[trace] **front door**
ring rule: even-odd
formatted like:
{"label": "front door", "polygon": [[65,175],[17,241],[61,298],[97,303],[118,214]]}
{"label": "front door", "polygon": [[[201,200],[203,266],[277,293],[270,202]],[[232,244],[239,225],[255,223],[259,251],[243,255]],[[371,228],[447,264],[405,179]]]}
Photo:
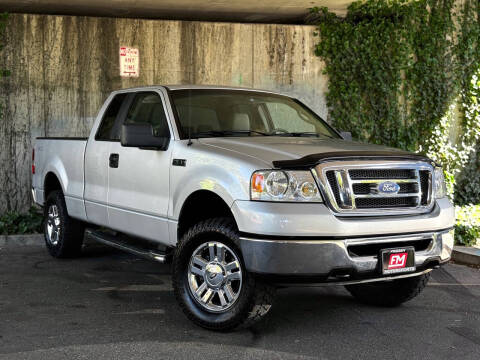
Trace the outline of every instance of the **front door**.
{"label": "front door", "polygon": [[[113,229],[162,243],[168,243],[168,226],[167,219],[169,199],[169,177],[172,143],[166,151],[128,147],[122,147],[120,142],[115,142],[110,148],[110,156],[114,161],[110,163],[109,170],[108,214],[109,218],[109,227]],[[134,97],[125,116],[124,123],[150,123],[153,129],[155,135],[171,137],[165,110],[165,103],[161,95],[156,92],[137,92]],[[121,132],[121,126],[117,131]]]}
{"label": "front door", "polygon": [[108,211],[107,207],[108,195],[108,186],[109,160],[111,145],[119,141],[115,135],[115,123],[121,119],[128,108],[129,101],[127,92],[114,95],[110,101],[98,126],[92,133],[88,141],[85,156],[85,182],[84,195],[85,205],[88,222],[103,226],[108,226]]}

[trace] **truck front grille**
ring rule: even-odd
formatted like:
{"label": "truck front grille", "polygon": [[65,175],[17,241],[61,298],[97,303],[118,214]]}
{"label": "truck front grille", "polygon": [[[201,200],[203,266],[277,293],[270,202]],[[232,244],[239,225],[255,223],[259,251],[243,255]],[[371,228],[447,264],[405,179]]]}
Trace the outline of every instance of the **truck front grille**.
{"label": "truck front grille", "polygon": [[431,209],[432,203],[431,194],[432,188],[431,184],[433,168],[431,164],[420,162],[384,162],[374,161],[362,164],[362,161],[354,162],[341,162],[319,164],[315,169],[315,173],[320,186],[331,208],[340,214],[361,215],[370,215],[376,212],[380,215],[425,212]]}

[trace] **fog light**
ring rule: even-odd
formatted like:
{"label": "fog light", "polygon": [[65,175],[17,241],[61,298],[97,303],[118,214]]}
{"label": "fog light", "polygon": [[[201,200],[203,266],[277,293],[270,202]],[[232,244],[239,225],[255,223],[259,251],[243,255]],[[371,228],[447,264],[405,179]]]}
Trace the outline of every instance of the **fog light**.
{"label": "fog light", "polygon": [[452,250],[453,252],[454,240],[454,231],[453,229],[448,232],[444,233],[440,235],[442,243],[442,249],[441,256],[440,256],[442,261],[448,260],[451,256]]}
{"label": "fog light", "polygon": [[302,196],[307,199],[312,198],[312,197],[317,195],[317,189],[316,185],[310,182],[305,182],[300,186],[301,194]]}

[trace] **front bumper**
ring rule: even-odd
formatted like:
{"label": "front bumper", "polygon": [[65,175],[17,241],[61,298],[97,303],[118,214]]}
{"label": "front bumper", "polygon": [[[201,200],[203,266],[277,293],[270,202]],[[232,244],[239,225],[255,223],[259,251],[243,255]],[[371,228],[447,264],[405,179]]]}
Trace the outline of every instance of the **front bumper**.
{"label": "front bumper", "polygon": [[[380,249],[408,246],[413,246],[419,250],[415,252],[416,275],[449,261],[453,247],[453,229],[446,230],[402,235],[352,238],[340,239],[301,239],[255,238],[247,236],[240,237],[239,244],[247,270],[261,276],[274,278],[276,282],[292,283],[299,282],[327,283],[332,282],[362,282],[388,279],[381,275],[378,254]],[[403,274],[388,278],[411,276],[413,274]]]}
{"label": "front bumper", "polygon": [[349,217],[336,216],[324,203],[293,203],[250,201],[235,201],[231,208],[240,232],[267,236],[282,236],[318,238],[330,239],[335,238],[369,237],[375,234],[379,236],[392,234],[415,233],[421,233],[429,231],[438,231],[454,227],[455,216],[454,207],[447,197],[437,200],[431,212],[419,215],[389,216],[365,217],[361,216]]}

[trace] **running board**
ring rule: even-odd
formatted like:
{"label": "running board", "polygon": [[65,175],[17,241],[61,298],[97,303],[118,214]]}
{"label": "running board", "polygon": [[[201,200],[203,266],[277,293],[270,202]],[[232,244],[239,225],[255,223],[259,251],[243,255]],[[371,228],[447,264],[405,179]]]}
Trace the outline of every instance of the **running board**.
{"label": "running board", "polygon": [[90,229],[86,229],[85,234],[87,237],[103,244],[137,256],[145,259],[154,261],[162,263],[166,263],[168,259],[168,254],[160,252],[157,250],[136,247],[130,244],[120,241],[117,237],[103,232]]}

